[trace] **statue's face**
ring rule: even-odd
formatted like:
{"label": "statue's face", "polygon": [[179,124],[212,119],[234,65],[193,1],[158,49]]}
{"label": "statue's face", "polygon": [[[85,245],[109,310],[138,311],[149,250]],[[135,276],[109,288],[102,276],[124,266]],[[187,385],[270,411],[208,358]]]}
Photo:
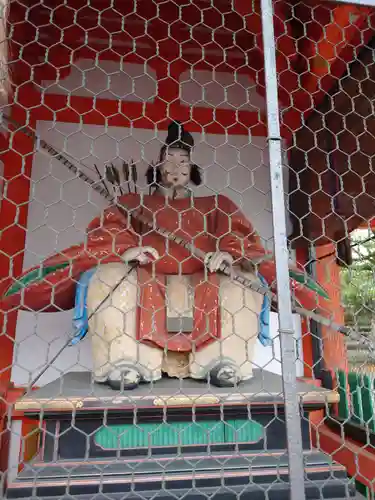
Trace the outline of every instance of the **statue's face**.
{"label": "statue's face", "polygon": [[163,161],[160,167],[161,180],[164,187],[176,189],[185,187],[189,183],[190,177],[191,162],[189,154],[186,150],[177,148],[167,148]]}

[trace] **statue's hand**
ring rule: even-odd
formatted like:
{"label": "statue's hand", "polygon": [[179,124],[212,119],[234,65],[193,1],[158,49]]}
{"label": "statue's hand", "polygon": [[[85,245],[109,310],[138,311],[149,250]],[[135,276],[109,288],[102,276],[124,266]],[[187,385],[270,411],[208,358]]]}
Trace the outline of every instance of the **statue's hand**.
{"label": "statue's hand", "polygon": [[207,266],[210,272],[217,272],[222,264],[226,264],[230,266],[231,266],[233,262],[233,258],[229,253],[225,252],[221,252],[217,251],[219,252],[211,252],[206,254],[204,261],[205,266]]}
{"label": "statue's hand", "polygon": [[158,259],[159,259],[159,255],[157,251],[152,247],[136,247],[128,250],[121,256],[125,262],[129,262],[133,261],[137,262],[141,265],[145,265]]}

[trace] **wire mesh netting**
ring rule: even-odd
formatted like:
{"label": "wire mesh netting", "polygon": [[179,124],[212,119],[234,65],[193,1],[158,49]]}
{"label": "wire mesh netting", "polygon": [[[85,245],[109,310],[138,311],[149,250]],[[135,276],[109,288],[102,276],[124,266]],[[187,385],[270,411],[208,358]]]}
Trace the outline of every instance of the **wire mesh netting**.
{"label": "wire mesh netting", "polygon": [[374,285],[374,148],[375,23],[373,7],[325,2],[195,0],[109,1],[3,0],[0,33],[1,112],[0,303],[2,330],[0,337],[0,462],[3,498],[87,498],[288,499],[374,498]]}

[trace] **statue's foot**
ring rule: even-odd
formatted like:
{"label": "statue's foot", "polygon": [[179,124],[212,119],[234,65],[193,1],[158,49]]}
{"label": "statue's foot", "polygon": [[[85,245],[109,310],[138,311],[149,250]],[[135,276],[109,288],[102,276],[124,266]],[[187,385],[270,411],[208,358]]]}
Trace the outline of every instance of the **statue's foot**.
{"label": "statue's foot", "polygon": [[118,391],[129,390],[133,390],[138,386],[141,381],[141,376],[139,372],[136,368],[130,367],[123,367],[122,369],[118,368],[114,369],[109,375],[107,380],[107,384],[114,390]]}
{"label": "statue's foot", "polygon": [[209,379],[210,383],[218,387],[233,387],[237,385],[240,381],[238,370],[234,366],[222,363],[217,364],[210,372]]}

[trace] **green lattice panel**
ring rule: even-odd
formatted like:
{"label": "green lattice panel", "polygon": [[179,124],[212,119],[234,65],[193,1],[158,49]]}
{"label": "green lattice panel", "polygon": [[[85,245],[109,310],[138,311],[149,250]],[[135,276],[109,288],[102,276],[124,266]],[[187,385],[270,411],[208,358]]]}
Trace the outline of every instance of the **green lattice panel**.
{"label": "green lattice panel", "polygon": [[229,420],[224,424],[225,428],[225,442],[244,443],[256,443],[266,436],[264,436],[264,429],[262,425],[254,421],[248,420]]}
{"label": "green lattice panel", "polygon": [[373,399],[374,389],[374,381],[372,376],[365,374],[364,376],[363,374],[362,394],[363,418],[363,423],[370,428],[368,429],[374,432],[374,403]]}
{"label": "green lattice panel", "polygon": [[94,440],[97,445],[104,449],[119,449],[164,446],[218,444],[232,442],[256,442],[263,438],[263,426],[254,421],[236,420],[228,420],[227,422],[207,421],[203,421],[194,423],[178,422],[171,424],[146,424],[132,425],[128,424],[122,425],[112,425],[108,427],[102,427],[95,435]]}
{"label": "green lattice panel", "polygon": [[338,407],[340,417],[346,419],[349,417],[349,406],[347,386],[348,382],[347,376],[345,372],[340,369],[337,373],[338,392],[339,392],[340,399]]}
{"label": "green lattice panel", "polygon": [[352,413],[351,418],[353,422],[358,424],[362,424],[364,420],[363,409],[362,396],[363,380],[361,374],[357,373],[350,372],[348,375],[348,382],[350,393],[352,405]]}

